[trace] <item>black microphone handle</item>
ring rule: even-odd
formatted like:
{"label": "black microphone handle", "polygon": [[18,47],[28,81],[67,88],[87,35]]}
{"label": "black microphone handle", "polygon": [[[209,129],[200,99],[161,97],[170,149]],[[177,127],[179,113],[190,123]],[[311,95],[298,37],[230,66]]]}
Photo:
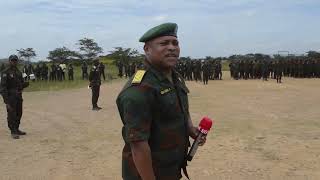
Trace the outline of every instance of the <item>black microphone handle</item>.
{"label": "black microphone handle", "polygon": [[203,134],[200,132],[194,141],[190,150],[187,156],[187,160],[190,161],[192,160],[198,148],[199,143],[201,138],[204,134]]}

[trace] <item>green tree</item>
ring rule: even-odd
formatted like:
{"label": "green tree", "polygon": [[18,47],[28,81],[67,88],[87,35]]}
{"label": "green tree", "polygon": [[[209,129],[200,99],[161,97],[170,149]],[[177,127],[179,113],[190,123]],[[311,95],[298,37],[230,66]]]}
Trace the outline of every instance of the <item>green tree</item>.
{"label": "green tree", "polygon": [[51,51],[49,51],[49,54],[47,58],[55,62],[61,62],[71,60],[77,59],[81,59],[82,58],[80,54],[65,47],[61,47],[63,48],[57,48]]}
{"label": "green tree", "polygon": [[84,39],[80,39],[78,43],[76,44],[80,46],[79,48],[81,53],[83,57],[88,60],[92,60],[98,56],[99,54],[103,53],[103,49],[93,40],[95,39],[83,38]]}
{"label": "green tree", "polygon": [[37,56],[36,55],[36,54],[34,49],[32,48],[28,48],[24,49],[22,48],[18,50],[16,51],[18,51],[18,55],[22,60],[30,62],[31,59]]}
{"label": "green tree", "polygon": [[123,64],[128,64],[130,62],[139,62],[143,61],[144,57],[144,55],[140,54],[137,50],[129,48],[118,47],[114,47],[114,50],[110,51],[110,54],[108,56],[114,59],[118,62],[121,62]]}
{"label": "green tree", "polygon": [[320,53],[316,51],[311,51],[307,52],[309,58],[320,58]]}

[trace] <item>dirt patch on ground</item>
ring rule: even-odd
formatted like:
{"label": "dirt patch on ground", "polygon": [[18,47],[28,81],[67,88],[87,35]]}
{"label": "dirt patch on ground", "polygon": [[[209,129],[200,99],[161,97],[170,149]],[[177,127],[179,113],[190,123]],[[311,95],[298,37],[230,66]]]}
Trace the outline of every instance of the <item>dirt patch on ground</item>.
{"label": "dirt patch on ground", "polygon": [[[195,124],[206,115],[216,120],[213,131],[209,134],[207,144],[198,150],[195,158],[188,166],[190,175],[193,180],[231,179],[238,180],[279,180],[283,179],[302,180],[320,180],[320,79],[297,79],[285,78],[283,84],[277,84],[274,79],[266,82],[258,80],[232,80],[228,77],[222,81],[211,81],[205,86],[198,82],[187,82],[190,92],[190,105],[191,115]],[[70,180],[107,179],[114,180],[121,179],[121,154],[123,143],[121,136],[121,123],[115,103],[116,97],[125,82],[125,80],[104,84],[101,89],[101,96],[99,104],[103,107],[103,111],[95,112],[91,111],[90,100],[90,91],[86,88],[53,92],[32,92],[24,93],[24,112],[21,129],[27,131],[28,135],[18,140],[11,140],[7,127],[5,107],[2,103],[0,107],[1,120],[0,125],[0,179],[8,179],[35,180],[39,179],[52,180]]]}

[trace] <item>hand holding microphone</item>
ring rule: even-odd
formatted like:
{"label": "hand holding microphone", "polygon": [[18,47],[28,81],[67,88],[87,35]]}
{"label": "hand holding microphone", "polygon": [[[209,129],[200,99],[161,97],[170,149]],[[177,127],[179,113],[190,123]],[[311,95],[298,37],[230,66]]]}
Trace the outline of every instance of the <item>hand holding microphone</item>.
{"label": "hand holding microphone", "polygon": [[205,140],[202,139],[206,139],[205,138],[212,126],[213,122],[210,118],[206,117],[205,117],[200,121],[198,129],[199,131],[199,132],[193,143],[191,148],[187,156],[187,160],[190,161],[192,160],[197,150],[199,145],[203,144]]}

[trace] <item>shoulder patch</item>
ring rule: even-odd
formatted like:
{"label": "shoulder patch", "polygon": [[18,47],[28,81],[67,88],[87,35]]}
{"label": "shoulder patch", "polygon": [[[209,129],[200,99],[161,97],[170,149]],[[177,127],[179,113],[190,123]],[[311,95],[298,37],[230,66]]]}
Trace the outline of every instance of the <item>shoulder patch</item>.
{"label": "shoulder patch", "polygon": [[138,70],[134,76],[133,80],[132,80],[131,84],[140,84],[146,72],[145,70]]}

